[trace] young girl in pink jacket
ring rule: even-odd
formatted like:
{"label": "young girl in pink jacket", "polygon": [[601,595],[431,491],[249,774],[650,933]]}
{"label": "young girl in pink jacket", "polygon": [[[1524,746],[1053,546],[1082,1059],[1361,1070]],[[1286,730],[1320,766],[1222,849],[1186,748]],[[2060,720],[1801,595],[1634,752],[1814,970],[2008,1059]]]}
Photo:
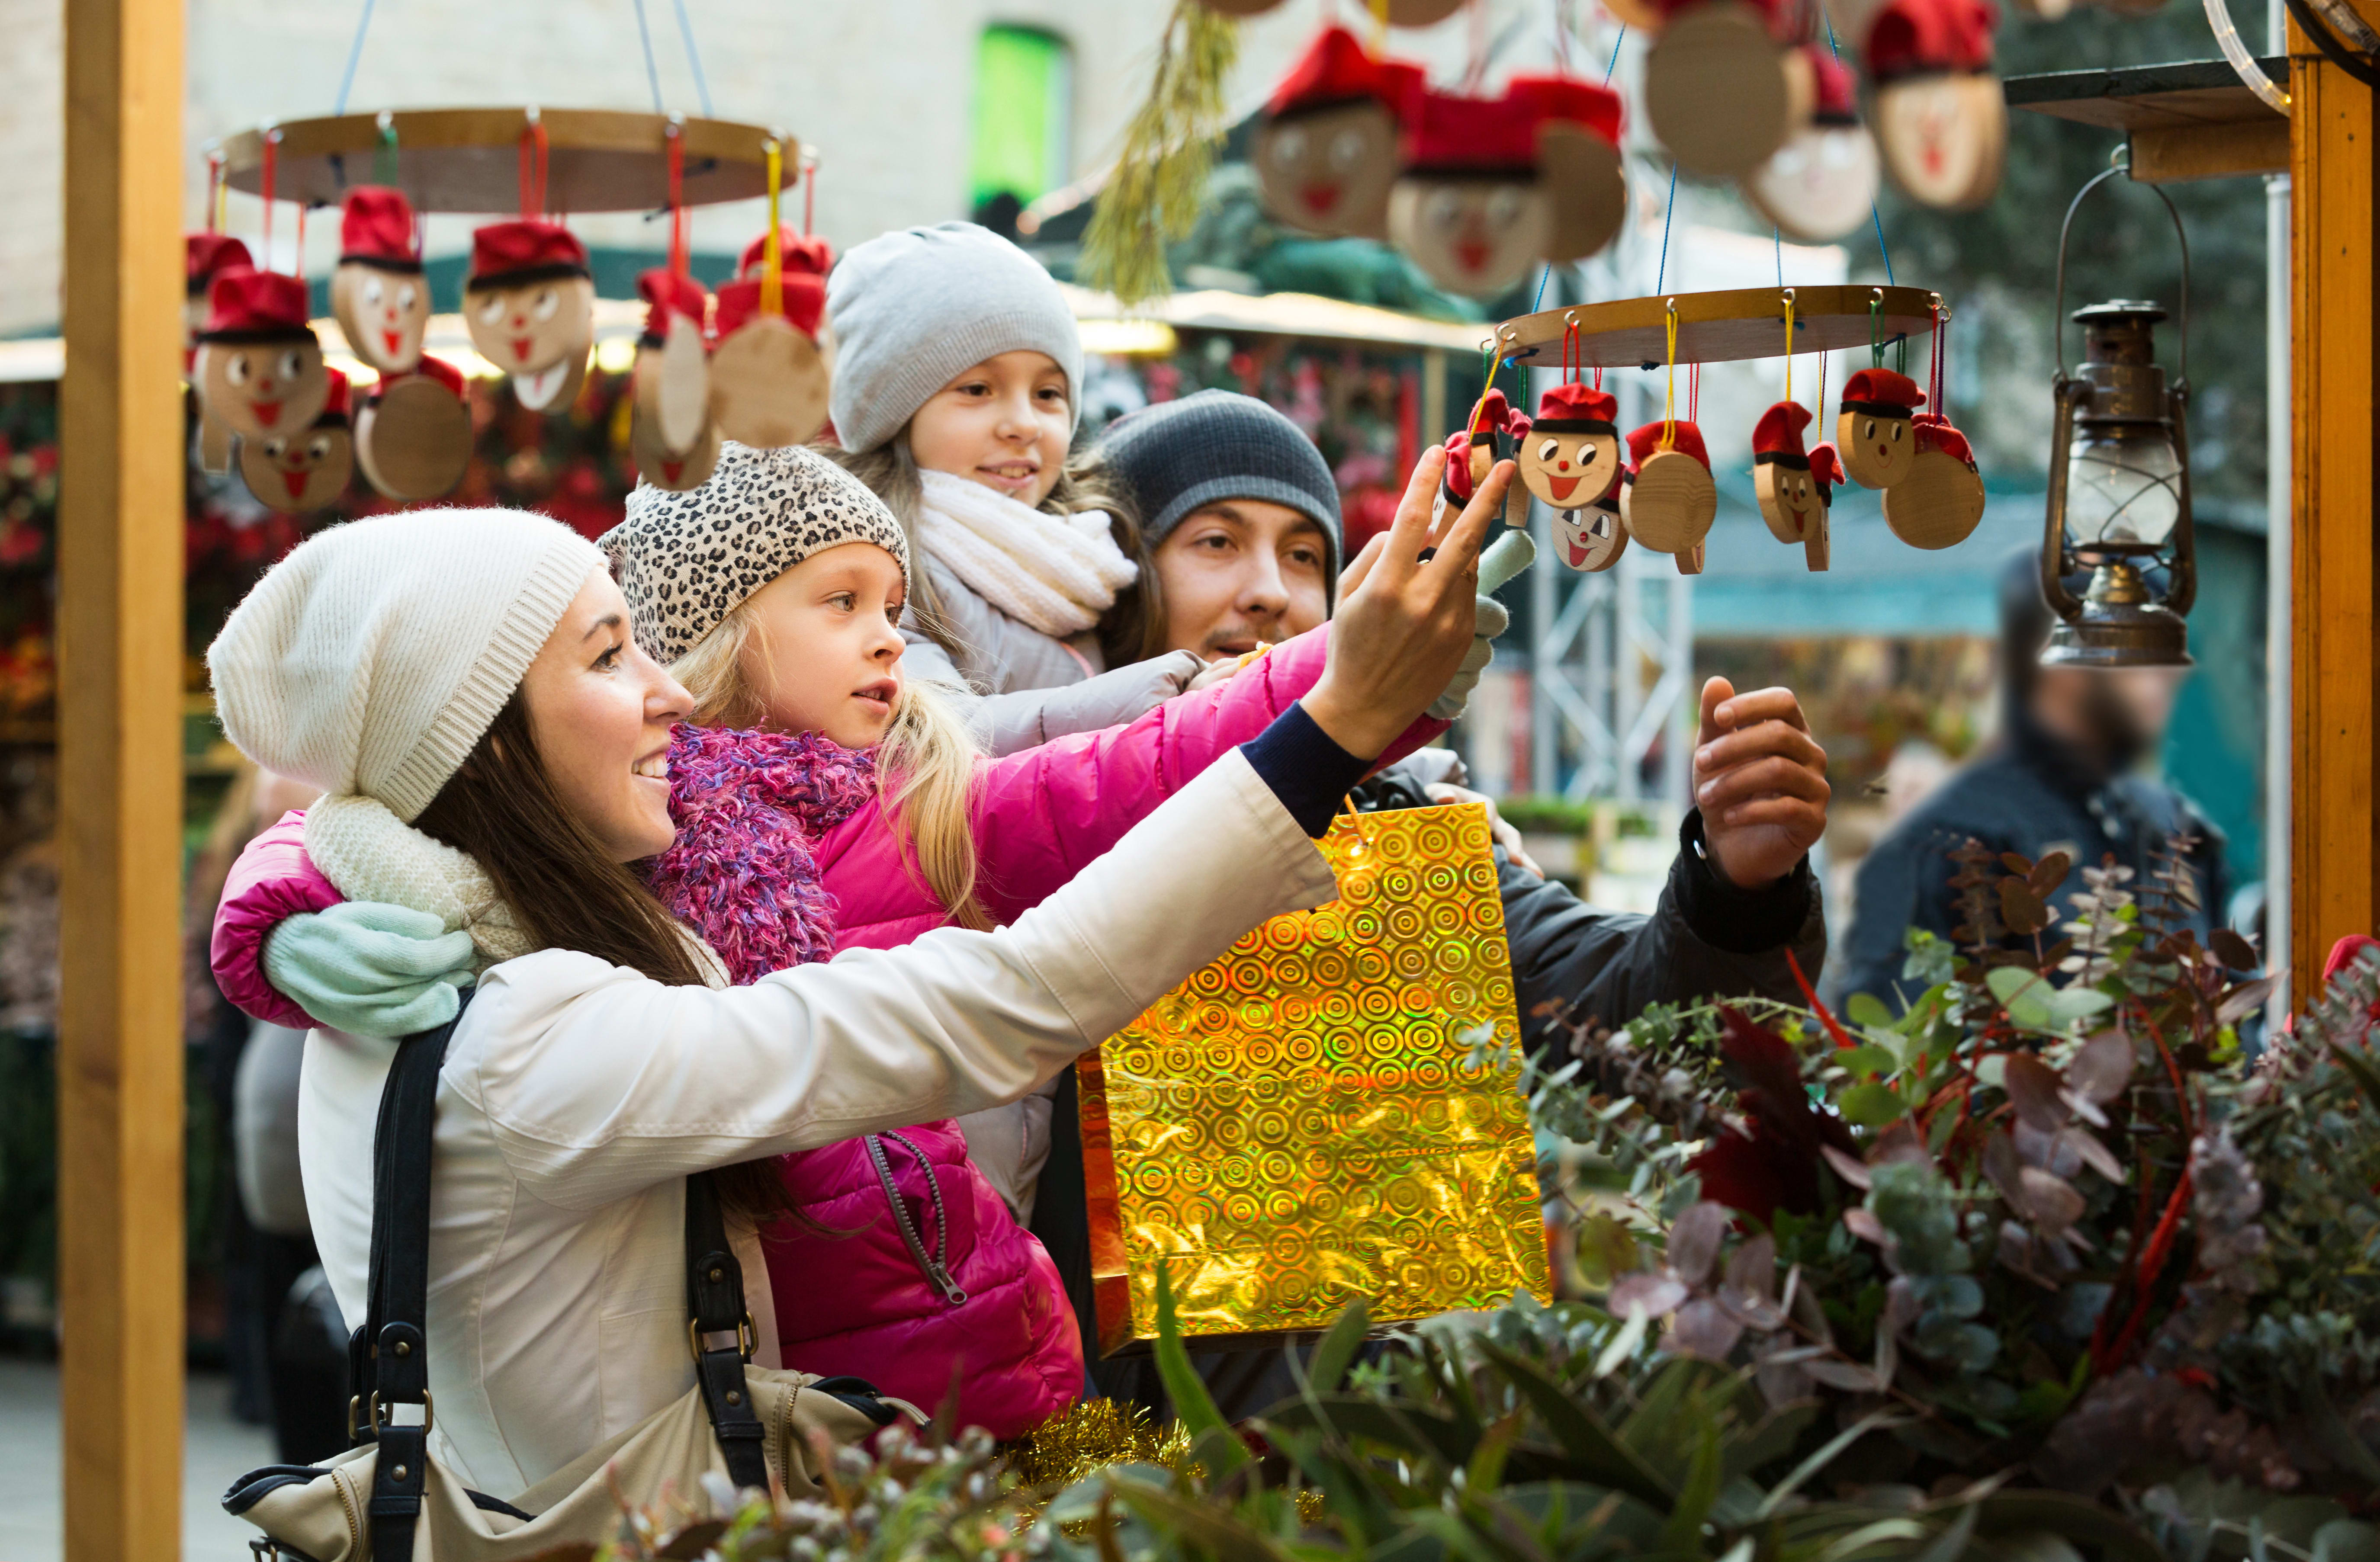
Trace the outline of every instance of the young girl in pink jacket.
{"label": "young girl in pink jacket", "polygon": [[[677,841],[648,867],[654,890],[719,952],[737,983],[854,947],[893,947],[943,924],[1002,925],[1049,895],[1188,779],[1315,688],[1328,666],[1327,627],[1281,644],[1214,686],[1174,697],[1133,722],[992,760],[982,757],[946,699],[903,678],[900,620],[912,565],[900,527],[864,485],[806,449],[754,450],[729,442],[710,482],[684,495],[639,488],[624,524],[607,538],[640,643],[696,696],[696,720],[679,728],[667,759]],[[1078,1333],[1055,1268],[973,1164],[953,1120],[805,1150],[780,1162],[788,1202],[800,1217],[778,1222],[767,1244],[783,1359],[813,1373],[859,1374],[887,1392],[931,1407],[957,1389],[961,1421],[1012,1437],[1076,1398],[1085,1380]],[[252,844],[229,878],[215,929],[212,963],[226,994],[250,1013],[289,1024],[309,1022],[283,993],[316,991],[326,978],[273,932],[285,919],[334,907],[340,897],[303,856],[301,815],[293,813]],[[1385,764],[1426,742],[1445,725],[1425,718],[1380,757]]]}

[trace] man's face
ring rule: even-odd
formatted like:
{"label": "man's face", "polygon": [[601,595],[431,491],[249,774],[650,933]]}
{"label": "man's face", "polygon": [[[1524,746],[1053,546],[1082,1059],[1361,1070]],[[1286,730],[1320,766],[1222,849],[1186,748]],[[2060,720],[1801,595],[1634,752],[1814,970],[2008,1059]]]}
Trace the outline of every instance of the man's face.
{"label": "man's face", "polygon": [[2032,702],[2034,713],[2052,731],[2099,757],[2111,770],[2124,770],[2160,747],[2187,668],[2105,670],[2050,666],[2037,672]]}
{"label": "man's face", "polygon": [[1187,649],[1208,659],[1253,651],[1259,642],[1277,643],[1321,624],[1329,614],[1327,538],[1313,520],[1289,506],[1259,500],[1227,500],[1202,507],[1184,518],[1159,545],[1154,562],[1167,615],[1166,649]]}

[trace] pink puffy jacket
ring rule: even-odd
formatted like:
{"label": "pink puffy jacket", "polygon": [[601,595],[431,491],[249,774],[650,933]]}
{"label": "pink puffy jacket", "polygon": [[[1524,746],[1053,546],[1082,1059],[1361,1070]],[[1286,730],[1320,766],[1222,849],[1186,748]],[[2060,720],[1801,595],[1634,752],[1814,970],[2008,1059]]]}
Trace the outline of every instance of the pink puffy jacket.
{"label": "pink puffy jacket", "polygon": [[[961,1421],[1014,1436],[1073,1399],[1084,1382],[1079,1340],[1055,1266],[968,1160],[955,1123],[945,1120],[875,1139],[902,1205],[891,1220],[869,1139],[856,1139],[781,1158],[790,1195],[832,1237],[780,1223],[764,1241],[785,1362],[809,1372],[860,1374],[888,1393],[933,1407],[959,1382]],[[851,947],[894,948],[951,919],[905,859],[903,836],[888,823],[867,761],[817,739],[683,729],[672,750],[673,806],[683,833],[657,867],[656,890],[719,951],[738,981]],[[975,802],[979,897],[995,922],[1006,923],[1048,896],[1208,763],[1256,734],[1318,682],[1328,658],[1325,628],[1281,644],[1229,680],[1168,701],[1132,722],[983,762]],[[213,930],[210,961],[225,994],[251,1016],[302,1028],[310,1020],[265,980],[261,951],[270,930],[289,915],[326,909],[341,898],[303,853],[301,814],[293,812],[253,842],[229,875]],[[1431,740],[1446,723],[1422,719],[1381,757],[1386,764]],[[913,1256],[912,1240],[949,1275],[948,1290]]]}

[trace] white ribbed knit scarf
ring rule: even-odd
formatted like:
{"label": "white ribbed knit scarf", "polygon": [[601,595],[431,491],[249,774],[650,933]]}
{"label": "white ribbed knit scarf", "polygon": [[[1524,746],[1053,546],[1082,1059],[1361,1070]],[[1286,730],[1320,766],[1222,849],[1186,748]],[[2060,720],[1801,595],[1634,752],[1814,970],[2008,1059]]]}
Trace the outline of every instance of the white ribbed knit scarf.
{"label": "white ribbed knit scarf", "polygon": [[[348,901],[394,903],[439,917],[447,930],[468,930],[478,953],[475,970],[531,952],[534,945],[475,859],[400,821],[382,803],[358,794],[323,797],[307,810],[304,829],[305,851],[318,868]],[[709,986],[727,987],[726,971],[707,945],[686,934]]]}
{"label": "white ribbed knit scarf", "polygon": [[1040,633],[1062,638],[1090,629],[1136,575],[1137,567],[1114,543],[1107,514],[1091,510],[1062,516],[1030,507],[971,480],[935,471],[925,471],[919,532],[922,545],[995,607]]}

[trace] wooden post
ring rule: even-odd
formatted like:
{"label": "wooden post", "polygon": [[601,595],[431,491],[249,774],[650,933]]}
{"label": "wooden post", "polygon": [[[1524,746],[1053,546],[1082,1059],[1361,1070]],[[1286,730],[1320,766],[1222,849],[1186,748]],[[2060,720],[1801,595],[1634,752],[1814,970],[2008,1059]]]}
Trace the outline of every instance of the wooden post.
{"label": "wooden post", "polygon": [[[2300,1005],[2313,998],[2324,957],[2340,935],[2380,931],[2380,852],[2375,852],[2374,745],[2380,738],[2380,678],[2375,678],[2375,598],[2380,598],[2380,555],[2375,555],[2375,392],[2380,392],[2380,339],[2375,339],[2374,94],[2315,53],[2312,41],[2291,26],[2291,286],[2293,705],[2295,722],[2291,820],[2292,990]],[[2380,17],[2380,2],[2354,0],[2366,18]]]}
{"label": "wooden post", "polygon": [[61,975],[59,1034],[59,1241],[65,1544],[68,1562],[179,1562],[184,1403],[183,1030],[179,963],[184,459],[180,387],[184,0],[67,0],[64,340],[59,540]]}

